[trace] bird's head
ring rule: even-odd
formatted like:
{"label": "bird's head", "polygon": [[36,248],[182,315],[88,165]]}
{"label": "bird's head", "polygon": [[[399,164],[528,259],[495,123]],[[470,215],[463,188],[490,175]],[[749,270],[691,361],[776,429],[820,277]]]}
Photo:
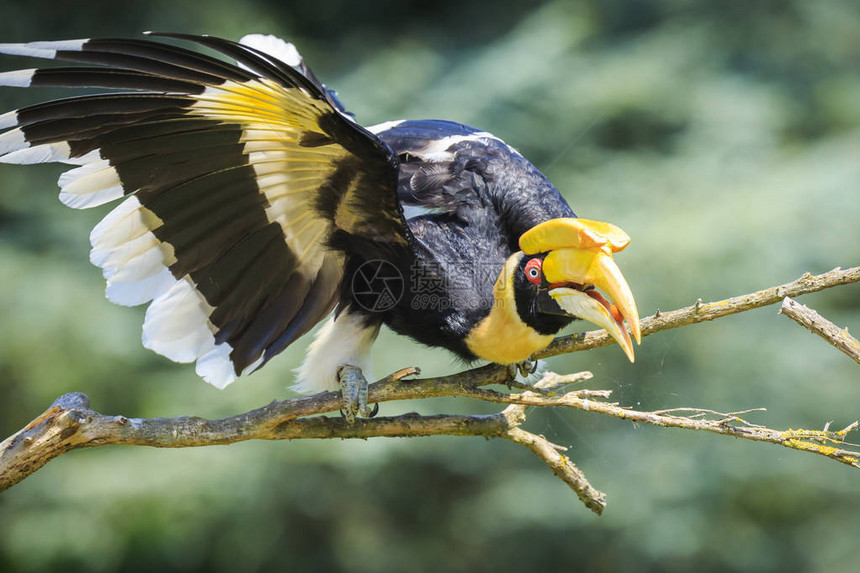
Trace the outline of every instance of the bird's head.
{"label": "bird's head", "polygon": [[542,334],[553,334],[574,319],[579,318],[587,320],[605,329],[620,345],[631,362],[635,359],[628,325],[637,344],[641,339],[639,318],[634,297],[623,275],[613,259],[613,254],[624,249],[631,239],[624,231],[612,224],[576,218],[558,218],[539,224],[522,235],[519,241],[521,251],[512,256],[506,268],[511,270],[511,275],[505,279],[513,289],[517,312],[523,321]]}

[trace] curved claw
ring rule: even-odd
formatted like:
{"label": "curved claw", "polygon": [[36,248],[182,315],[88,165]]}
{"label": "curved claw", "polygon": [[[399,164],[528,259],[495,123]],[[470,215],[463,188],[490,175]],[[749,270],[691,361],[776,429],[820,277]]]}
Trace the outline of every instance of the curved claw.
{"label": "curved claw", "polygon": [[379,404],[377,401],[375,404],[374,402],[372,409],[365,417],[370,418],[374,418],[379,412]]}

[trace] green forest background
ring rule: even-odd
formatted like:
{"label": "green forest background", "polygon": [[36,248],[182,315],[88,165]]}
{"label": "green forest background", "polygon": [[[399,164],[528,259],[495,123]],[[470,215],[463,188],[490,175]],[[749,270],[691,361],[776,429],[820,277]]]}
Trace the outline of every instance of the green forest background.
{"label": "green forest background", "polygon": [[[844,0],[659,0],[382,2],[316,1],[9,3],[1,5],[0,42],[133,35],[149,29],[212,34],[234,39],[251,32],[273,33],[293,41],[316,72],[366,125],[397,118],[453,119],[492,132],[520,150],[557,184],[579,215],[620,224],[634,240],[618,260],[644,314],[741,294],[860,261],[860,3]],[[860,473],[818,456],[706,434],[639,426],[583,412],[531,411],[527,428],[571,448],[569,454],[610,501],[604,516],[597,518],[527,450],[504,442],[465,438],[257,443],[184,450],[112,447],[66,454],[0,497],[0,572],[482,571],[727,572],[857,571],[860,528]],[[0,438],[10,435],[68,391],[85,391],[98,411],[138,417],[232,415],[285,397],[309,338],[302,339],[260,372],[220,392],[200,381],[191,366],[174,364],[140,347],[142,311],[108,304],[99,270],[87,264],[89,230],[109,209],[75,212],[56,201],[58,166],[24,167],[0,165]],[[557,372],[594,371],[591,387],[614,390],[614,399],[642,410],[694,406],[726,411],[765,406],[752,420],[775,428],[844,426],[860,417],[860,370],[856,364],[770,308],[646,337],[632,366],[615,346],[549,360]],[[427,374],[453,373],[461,367],[448,355],[385,332],[373,351],[377,375],[416,364]],[[851,285],[801,298],[837,323],[860,334],[860,285]],[[381,407],[384,412],[491,412],[482,404],[438,400]],[[61,94],[4,88],[0,93],[1,112]],[[30,59],[3,57],[2,70],[36,66]]]}

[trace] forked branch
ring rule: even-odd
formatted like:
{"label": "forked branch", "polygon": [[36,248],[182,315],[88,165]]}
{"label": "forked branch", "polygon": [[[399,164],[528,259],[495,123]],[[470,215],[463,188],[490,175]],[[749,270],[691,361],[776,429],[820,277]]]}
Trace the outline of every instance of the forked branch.
{"label": "forked branch", "polygon": [[782,304],[780,312],[825,340],[851,358],[860,365],[860,341],[850,335],[847,328],[841,329],[812,309],[800,304],[786,296]]}

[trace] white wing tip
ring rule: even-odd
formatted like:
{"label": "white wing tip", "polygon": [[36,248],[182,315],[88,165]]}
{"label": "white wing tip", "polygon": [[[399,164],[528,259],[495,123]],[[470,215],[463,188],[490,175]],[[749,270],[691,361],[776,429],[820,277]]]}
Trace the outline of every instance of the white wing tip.
{"label": "white wing tip", "polygon": [[32,81],[33,76],[37,70],[35,67],[30,69],[17,70],[0,73],[0,86],[19,87],[29,87]]}
{"label": "white wing tip", "polygon": [[12,151],[0,158],[1,162],[21,165],[56,162],[65,162],[69,160],[70,148],[66,142],[59,142],[57,143],[42,144],[34,147],[29,147]]}
{"label": "white wing tip", "polygon": [[73,40],[51,41],[41,41],[26,43],[4,43],[0,44],[0,53],[10,55],[34,57],[46,59],[55,59],[57,51],[81,51],[83,46],[90,39],[75,39]]}
{"label": "white wing tip", "polygon": [[293,44],[273,35],[257,34],[249,34],[242,37],[239,41],[239,43],[259,50],[291,66],[295,67],[301,65],[302,57]]}
{"label": "white wing tip", "polygon": [[200,376],[208,383],[219,389],[224,389],[239,378],[235,373],[232,363],[229,358],[232,348],[226,343],[222,343],[215,346],[205,354],[198,359],[196,365],[196,373]]}
{"label": "white wing tip", "polygon": [[26,45],[39,50],[55,51],[81,51],[85,43],[90,42],[90,38],[85,38],[83,39],[62,40],[56,41],[40,41],[32,42]]}
{"label": "white wing tip", "polygon": [[[155,275],[142,278],[134,282],[128,283],[113,282],[108,279],[105,291],[105,295],[110,302],[123,306],[137,306],[153,300],[168,290],[176,280],[166,267]],[[105,268],[105,274],[108,274],[109,269]],[[110,268],[111,273],[115,272]]]}
{"label": "white wing tip", "polygon": [[8,55],[19,56],[25,56],[42,58],[47,59],[52,59],[55,57],[56,51],[37,48],[31,44],[23,43],[4,43],[0,45],[0,53]]}
{"label": "white wing tip", "polygon": [[0,115],[0,129],[6,129],[14,127],[18,124],[18,110],[13,110]]}
{"label": "white wing tip", "polygon": [[29,149],[30,145],[23,132],[20,128],[15,128],[0,135],[0,156],[3,156],[2,161],[9,163],[14,163],[14,161],[6,161],[5,156],[7,155],[23,149]]}
{"label": "white wing tip", "polygon": [[123,197],[124,191],[121,185],[106,188],[93,192],[85,192],[81,193],[62,190],[59,194],[59,200],[65,205],[71,208],[78,209],[84,209],[99,206]]}

